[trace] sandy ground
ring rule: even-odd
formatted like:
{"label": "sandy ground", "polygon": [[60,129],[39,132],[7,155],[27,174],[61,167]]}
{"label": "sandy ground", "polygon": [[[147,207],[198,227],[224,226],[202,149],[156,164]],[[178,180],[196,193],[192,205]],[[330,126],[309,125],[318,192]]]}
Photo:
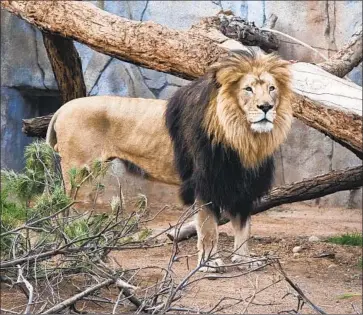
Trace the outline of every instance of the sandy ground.
{"label": "sandy ground", "polygon": [[[301,204],[291,204],[253,216],[252,229],[251,250],[258,255],[273,255],[279,257],[282,266],[288,277],[297,284],[311,301],[329,314],[351,314],[362,311],[362,271],[358,264],[358,260],[362,255],[362,249],[358,247],[336,245],[324,242],[327,237],[348,232],[362,232],[362,209],[317,208]],[[297,308],[297,299],[293,291],[286,281],[282,281],[260,292],[264,288],[272,284],[279,276],[278,270],[270,265],[262,270],[244,275],[235,267],[231,267],[221,278],[213,280],[204,279],[195,283],[185,290],[181,299],[173,305],[177,307],[208,312],[222,299],[226,299],[219,306],[231,306],[216,313],[235,313],[268,314],[287,313]],[[126,250],[112,253],[112,257],[125,268],[140,268],[156,266],[138,273],[134,280],[139,289],[135,295],[144,294],[142,289],[163,277],[159,267],[167,267],[172,251],[172,245],[168,244],[160,247],[149,249]],[[160,184],[149,185],[139,181],[125,195],[133,196],[142,191],[148,198],[149,217],[153,216],[166,205],[166,209],[147,225],[156,233],[176,222],[183,211],[177,199],[176,188]],[[183,279],[196,265],[196,237],[179,243],[178,262],[174,263],[173,270],[177,281]],[[16,293],[15,289],[3,289],[1,293],[2,308],[11,309],[26,302],[22,296]],[[233,250],[233,235],[230,225],[220,226],[220,241],[219,248],[224,251]],[[108,313],[112,311],[112,305],[92,306],[92,311],[97,312]],[[305,314],[315,313],[306,303],[300,313]],[[104,203],[117,192],[116,188],[103,196]],[[117,291],[110,290],[105,293],[114,301],[117,297]],[[119,309],[119,312],[131,311],[133,307],[127,304]],[[303,250],[297,255],[293,255],[292,249],[299,245]],[[313,235],[319,237],[319,242],[309,242],[308,238]],[[167,239],[163,233],[158,239],[161,243]],[[204,274],[198,273],[193,278],[204,276]],[[245,299],[236,305],[236,299]],[[229,264],[228,257],[224,257],[225,262]],[[317,258],[323,254],[329,254],[328,256]]]}

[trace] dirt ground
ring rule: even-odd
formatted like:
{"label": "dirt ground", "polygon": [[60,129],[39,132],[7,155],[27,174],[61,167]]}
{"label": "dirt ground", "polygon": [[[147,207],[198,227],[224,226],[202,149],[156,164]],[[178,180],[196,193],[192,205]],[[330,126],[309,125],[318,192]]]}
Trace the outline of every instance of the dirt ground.
{"label": "dirt ground", "polygon": [[[354,314],[362,311],[362,271],[357,262],[362,255],[362,249],[358,247],[337,245],[325,242],[327,237],[352,232],[362,232],[362,209],[319,208],[301,204],[291,204],[253,216],[252,221],[252,238],[250,244],[251,251],[257,255],[271,255],[279,257],[282,266],[287,275],[305,294],[313,303],[329,314]],[[210,311],[221,299],[225,298],[221,305],[235,304],[236,300],[244,297],[245,301],[217,312],[229,314],[268,314],[287,313],[297,309],[297,298],[286,281],[282,281],[258,293],[258,291],[272,284],[279,276],[278,270],[271,265],[261,270],[244,275],[236,267],[232,267],[220,278],[213,280],[203,279],[186,289],[182,297],[174,306],[204,312]],[[167,267],[172,251],[172,244],[167,244],[160,247],[112,252],[112,257],[126,269],[150,267],[138,273],[134,280],[139,289],[136,294],[142,296],[144,288],[162,277],[159,267]],[[130,196],[140,191],[148,197],[149,217],[153,217],[161,208],[167,206],[148,226],[155,234],[176,223],[183,211],[177,199],[176,188],[160,184],[150,185],[138,182],[125,193]],[[181,281],[196,265],[196,236],[179,244],[178,262],[174,264],[175,279]],[[2,290],[1,306],[6,309],[13,309],[25,301],[12,290]],[[219,249],[232,251],[233,235],[230,224],[219,227],[220,234]],[[112,305],[99,307],[94,304],[93,311],[99,313],[108,313],[112,311]],[[306,314],[316,313],[306,303],[299,313]],[[107,193],[102,197],[105,203],[118,189]],[[118,311],[132,311],[133,307],[127,304]],[[292,249],[296,246],[302,246],[302,251],[294,255]],[[117,293],[111,290],[107,293],[114,301],[117,297]],[[308,240],[313,234],[321,240],[313,243]],[[168,239],[163,233],[157,240],[161,243]],[[227,256],[223,258],[226,263],[230,263]],[[191,279],[205,275],[199,273]]]}

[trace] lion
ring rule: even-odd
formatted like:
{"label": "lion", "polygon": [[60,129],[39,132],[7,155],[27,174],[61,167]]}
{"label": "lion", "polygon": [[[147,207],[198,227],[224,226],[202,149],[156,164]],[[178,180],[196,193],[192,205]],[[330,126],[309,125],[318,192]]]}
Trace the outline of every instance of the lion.
{"label": "lion", "polygon": [[250,268],[260,263],[250,258],[247,242],[250,232],[250,214],[254,204],[271,188],[274,168],[273,154],[285,139],[291,127],[292,115],[289,62],[282,60],[275,55],[259,55],[249,51],[233,55],[213,65],[203,77],[179,89],[169,101],[166,110],[166,124],[172,140],[175,158],[175,164],[181,180],[180,196],[185,205],[192,205],[197,199],[205,205],[198,213],[196,221],[198,238],[199,263],[203,265],[202,271],[224,271],[222,259],[217,255],[218,234],[217,223],[222,211],[229,216],[235,232],[233,263],[246,263]]}
{"label": "lion", "polygon": [[292,117],[289,63],[273,55],[256,55],[252,53],[234,53],[225,59],[212,65],[202,77],[179,89],[169,101],[113,96],[93,96],[73,100],[65,104],[54,114],[47,131],[46,141],[61,156],[61,166],[66,189],[70,191],[69,170],[73,167],[79,168],[90,165],[96,159],[106,161],[118,158],[143,170],[148,179],[180,186],[180,197],[185,205],[192,205],[197,201],[203,205],[196,215],[198,259],[202,272],[222,272],[226,270],[217,250],[218,238],[217,223],[222,210],[230,217],[235,234],[233,262],[247,262],[249,267],[255,266],[249,254],[247,241],[250,233],[250,213],[254,203],[270,189],[273,178],[273,154],[285,139],[291,126]]}

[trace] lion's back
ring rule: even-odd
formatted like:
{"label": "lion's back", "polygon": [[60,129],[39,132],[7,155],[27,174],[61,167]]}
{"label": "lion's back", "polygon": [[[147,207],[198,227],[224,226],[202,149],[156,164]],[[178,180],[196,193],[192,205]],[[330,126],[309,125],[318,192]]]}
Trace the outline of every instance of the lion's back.
{"label": "lion's back", "polygon": [[105,155],[111,155],[114,147],[118,145],[121,138],[125,144],[130,141],[130,148],[134,142],[138,142],[137,135],[146,133],[145,131],[159,130],[164,123],[162,118],[165,110],[165,101],[150,99],[128,98],[113,96],[93,96],[73,100],[63,105],[57,112],[57,119],[54,125],[54,129],[57,136],[57,148],[61,156],[75,156],[74,159],[81,160],[81,159],[88,160],[96,158],[109,158]]}

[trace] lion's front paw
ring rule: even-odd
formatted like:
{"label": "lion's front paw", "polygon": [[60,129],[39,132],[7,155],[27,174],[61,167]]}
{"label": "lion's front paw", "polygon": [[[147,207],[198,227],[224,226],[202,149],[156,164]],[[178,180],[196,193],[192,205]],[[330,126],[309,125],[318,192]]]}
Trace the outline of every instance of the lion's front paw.
{"label": "lion's front paw", "polygon": [[264,260],[261,258],[256,257],[252,257],[248,255],[242,255],[234,254],[231,259],[231,261],[235,264],[239,264],[238,267],[239,268],[244,270],[248,269],[252,269],[253,270],[258,268],[264,265]]}
{"label": "lion's front paw", "polygon": [[226,272],[226,269],[224,265],[223,260],[219,258],[214,258],[216,259],[211,259],[206,262],[207,263],[201,262],[198,263],[204,265],[198,269],[202,272],[217,273],[222,273]]}

